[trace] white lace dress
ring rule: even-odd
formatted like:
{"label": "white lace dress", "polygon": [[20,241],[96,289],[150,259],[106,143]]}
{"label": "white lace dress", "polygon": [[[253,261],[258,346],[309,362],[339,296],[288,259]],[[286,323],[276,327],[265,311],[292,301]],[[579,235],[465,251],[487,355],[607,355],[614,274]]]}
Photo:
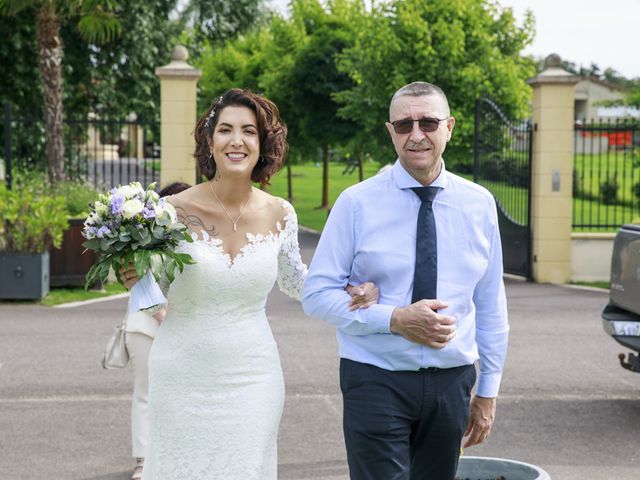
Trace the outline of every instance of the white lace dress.
{"label": "white lace dress", "polygon": [[298,300],[307,269],[299,255],[297,219],[291,206],[282,199],[286,213],[283,225],[278,224],[275,232],[264,235],[247,235],[248,243],[234,259],[224,252],[219,239],[194,237],[194,243],[182,242],[177,251],[189,253],[198,263],[186,267],[183,273],[177,276],[169,291],[169,312],[158,332],[150,354],[149,367],[149,394],[150,436],[142,480],[218,479],[223,480],[275,480],[277,476],[277,433],[284,402],[284,382],[277,348],[265,314],[266,299],[277,278],[281,291]]}

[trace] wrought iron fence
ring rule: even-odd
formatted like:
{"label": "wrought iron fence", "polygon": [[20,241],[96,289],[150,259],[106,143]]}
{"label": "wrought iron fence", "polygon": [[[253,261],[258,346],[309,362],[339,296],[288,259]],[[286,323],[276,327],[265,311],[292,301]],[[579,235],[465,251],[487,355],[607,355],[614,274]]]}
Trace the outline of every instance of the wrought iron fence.
{"label": "wrought iron fence", "polygon": [[532,273],[531,262],[531,232],[530,228],[532,129],[530,120],[510,120],[492,100],[482,98],[477,101],[475,112],[474,145],[474,181],[484,186],[494,195],[498,208],[498,218],[501,235],[503,254],[503,264],[506,272],[530,278]]}
{"label": "wrought iron fence", "polygon": [[640,217],[640,121],[629,119],[610,119],[606,120],[586,122],[576,121],[575,128],[573,186],[573,229],[582,231],[591,230],[601,231],[617,229],[623,224],[632,222]]}
{"label": "wrought iron fence", "polygon": [[[71,115],[64,119],[64,170],[67,178],[86,181],[101,189],[106,189],[136,180],[144,185],[159,180],[160,164],[160,127],[158,122],[139,119],[132,115],[127,118],[118,118],[105,114],[90,114],[82,118]],[[16,112],[9,103],[4,105],[4,129],[0,132],[4,148],[1,156],[6,184],[10,185],[12,172],[21,171],[47,170],[46,147],[46,135],[43,118],[21,112]]]}
{"label": "wrought iron fence", "polygon": [[488,188],[493,194],[506,216],[519,225],[529,225],[529,195],[531,176],[530,160],[531,154],[531,122],[527,119],[516,121],[507,118],[495,103],[487,99],[481,99],[476,103],[475,118],[474,149],[474,181]]}

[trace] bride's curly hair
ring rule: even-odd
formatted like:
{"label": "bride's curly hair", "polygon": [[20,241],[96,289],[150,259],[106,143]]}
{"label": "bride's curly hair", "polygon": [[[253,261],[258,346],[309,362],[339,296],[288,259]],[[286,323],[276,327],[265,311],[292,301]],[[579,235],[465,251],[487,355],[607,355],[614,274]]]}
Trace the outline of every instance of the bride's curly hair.
{"label": "bride's curly hair", "polygon": [[278,109],[274,103],[262,96],[245,89],[234,88],[229,90],[215,100],[198,121],[194,133],[196,144],[194,156],[196,160],[199,174],[204,176],[208,179],[212,179],[216,173],[216,164],[211,154],[209,142],[213,135],[221,111],[228,106],[243,106],[252,110],[256,116],[259,139],[260,155],[259,160],[252,173],[252,181],[257,182],[263,185],[268,185],[271,177],[282,168],[286,157],[288,146],[286,138],[287,132],[286,126],[281,122]]}

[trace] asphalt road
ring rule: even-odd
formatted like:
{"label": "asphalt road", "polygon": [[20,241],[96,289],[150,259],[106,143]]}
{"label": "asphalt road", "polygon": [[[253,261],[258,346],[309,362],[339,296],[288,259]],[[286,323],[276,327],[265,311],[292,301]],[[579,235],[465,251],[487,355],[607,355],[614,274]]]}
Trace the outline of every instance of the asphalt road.
{"label": "asphalt road", "polygon": [[[466,450],[467,455],[504,457],[538,465],[547,471],[553,480],[637,480],[640,470],[640,376],[618,367],[617,353],[622,351],[601,329],[600,312],[608,293],[507,280],[511,330],[510,344],[495,426],[487,444]],[[116,299],[73,308],[51,308],[23,305],[0,304],[0,480],[26,479],[49,480],[128,480],[131,468],[129,430],[131,369],[104,371],[99,366],[99,355],[111,331],[124,314],[125,299]],[[275,291],[270,298],[267,311],[280,349],[287,388],[286,404],[279,439],[279,478],[284,479],[348,479],[341,429],[341,400],[338,384],[336,343],[332,327],[304,316],[298,303]],[[303,256],[309,260],[316,236],[302,233]]]}

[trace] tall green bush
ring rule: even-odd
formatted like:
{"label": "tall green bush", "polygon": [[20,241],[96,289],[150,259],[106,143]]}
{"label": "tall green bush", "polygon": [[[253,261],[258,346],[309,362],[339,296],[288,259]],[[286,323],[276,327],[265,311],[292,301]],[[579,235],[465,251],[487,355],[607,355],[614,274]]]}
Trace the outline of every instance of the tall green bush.
{"label": "tall green bush", "polygon": [[39,181],[39,175],[34,179],[24,180],[15,183],[10,191],[4,184],[0,184],[0,210],[2,214],[2,221],[0,225],[0,251],[18,253],[43,253],[52,246],[60,248],[64,232],[68,226],[68,212],[66,206],[65,199],[62,195],[50,193],[50,188],[46,182]]}

